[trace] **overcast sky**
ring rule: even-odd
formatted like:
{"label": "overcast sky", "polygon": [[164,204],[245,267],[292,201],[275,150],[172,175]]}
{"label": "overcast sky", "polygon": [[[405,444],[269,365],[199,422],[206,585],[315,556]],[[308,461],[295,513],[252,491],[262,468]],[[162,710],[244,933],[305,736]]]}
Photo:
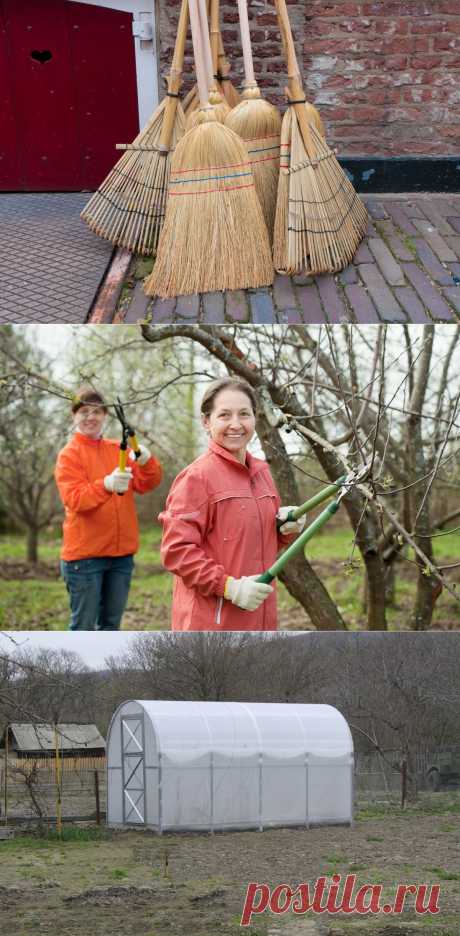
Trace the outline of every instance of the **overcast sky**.
{"label": "overcast sky", "polygon": [[0,637],[0,653],[15,654],[18,649],[41,648],[64,649],[74,651],[82,657],[85,663],[93,668],[103,668],[105,659],[109,656],[122,654],[126,649],[129,642],[134,636],[134,632],[57,632],[22,631],[18,632],[10,632],[14,642],[9,637],[7,632],[1,632]]}

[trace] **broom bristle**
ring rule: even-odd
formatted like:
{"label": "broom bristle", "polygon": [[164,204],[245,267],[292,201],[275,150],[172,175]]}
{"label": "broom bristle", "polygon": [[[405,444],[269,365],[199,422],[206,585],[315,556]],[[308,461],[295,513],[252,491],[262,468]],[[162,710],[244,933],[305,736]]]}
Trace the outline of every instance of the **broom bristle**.
{"label": "broom bristle", "polygon": [[[279,195],[287,202],[287,208],[280,208],[280,220],[283,210],[287,213],[284,251],[282,234],[279,242],[275,241],[275,268],[291,274],[303,272],[312,275],[337,272],[345,267],[351,260],[366,231],[368,216],[365,207],[335,156],[313,124],[309,124],[312,143],[316,154],[314,160],[307,154],[295,112],[291,118],[290,149],[282,146],[282,158],[289,159],[288,182],[288,200],[284,189]],[[275,232],[279,236],[278,224]]]}
{"label": "broom bristle", "polygon": [[319,112],[316,107],[309,102],[305,100],[305,108],[307,116],[308,123],[314,125],[323,138],[325,138],[325,129]]}
{"label": "broom bristle", "polygon": [[[158,107],[146,126],[138,135],[131,145],[140,148],[126,150],[88,202],[81,213],[81,217],[97,235],[131,251],[143,254],[152,254],[156,249],[160,232],[164,219],[171,161],[171,151],[167,153],[160,152],[157,148],[160,138],[166,102],[166,97]],[[178,103],[171,141],[172,150],[185,131],[185,119],[181,108]]]}
{"label": "broom bristle", "polygon": [[273,268],[267,231],[254,185],[248,153],[239,137],[228,128],[205,116],[201,124],[187,132],[176,148],[172,162],[170,187],[165,220],[153,271],[144,284],[145,293],[165,298],[211,291],[255,288],[273,282]]}
{"label": "broom bristle", "polygon": [[[209,94],[209,103],[212,107],[217,121],[221,123],[225,123],[230,110],[229,106],[223,97],[217,89],[212,89]],[[200,110],[199,99],[197,99],[197,106],[192,105],[192,109],[189,109],[186,119],[186,130],[188,131],[203,121],[198,117]]]}
{"label": "broom bristle", "polygon": [[[217,88],[220,95],[227,106],[225,113],[239,103],[240,97],[229,80],[224,79],[217,79]],[[183,104],[183,108],[187,123],[185,128],[189,129],[197,123],[189,125],[189,118],[193,112],[197,111],[200,107],[199,95],[196,84],[188,93],[184,99]]]}
{"label": "broom bristle", "polygon": [[228,114],[225,124],[242,138],[246,144],[251,162],[256,191],[259,198],[270,238],[272,240],[275,215],[279,170],[281,118],[276,108],[268,102],[262,99],[259,95],[243,100]]}

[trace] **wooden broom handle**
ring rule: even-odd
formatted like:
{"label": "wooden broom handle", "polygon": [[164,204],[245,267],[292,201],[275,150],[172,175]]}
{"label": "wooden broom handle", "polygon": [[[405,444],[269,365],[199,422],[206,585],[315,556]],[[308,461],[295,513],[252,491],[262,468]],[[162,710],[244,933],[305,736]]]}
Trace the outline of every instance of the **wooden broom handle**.
{"label": "wooden broom handle", "polygon": [[[288,74],[288,98],[295,101],[301,101],[306,98],[302,87],[293,38],[285,0],[275,0],[275,4],[283,45],[287,60]],[[303,103],[292,104],[296,114],[305,148],[310,159],[314,159],[316,154],[306,113]]]}
{"label": "wooden broom handle", "polygon": [[202,47],[208,80],[208,86],[210,89],[215,87],[211,47],[210,41],[208,21],[207,13],[206,0],[198,0],[198,6],[200,25]]}
{"label": "wooden broom handle", "polygon": [[[170,95],[177,95],[182,83],[181,75],[183,66],[186,39],[188,27],[188,0],[182,0],[181,8],[173,57],[168,80],[168,91]],[[164,116],[162,124],[158,149],[165,153],[169,153],[177,109],[178,97],[168,96],[165,107]]]}
{"label": "wooden broom handle", "polygon": [[175,46],[170,72],[170,79],[177,74],[181,75],[183,67],[185,48],[188,26],[189,17],[188,10],[188,0],[182,0]]}
{"label": "wooden broom handle", "polygon": [[223,44],[222,35],[219,27],[219,44],[218,67],[218,74],[225,77],[229,74],[231,67],[229,62],[226,56]]}
{"label": "wooden broom handle", "polygon": [[255,80],[251,44],[249,24],[248,15],[247,0],[238,0],[238,7],[240,28],[244,65],[246,84],[255,84]]}
{"label": "wooden broom handle", "polygon": [[191,26],[193,47],[197,81],[200,103],[201,108],[209,106],[209,95],[205,61],[202,46],[201,28],[198,4],[198,0],[188,0]]}
{"label": "wooden broom handle", "polygon": [[287,60],[288,74],[289,81],[296,80],[300,85],[300,72],[298,66],[293,38],[285,0],[275,0],[275,5],[284,48]]}
{"label": "wooden broom handle", "polygon": [[220,6],[219,0],[210,0],[210,39],[212,62],[212,69],[213,76],[216,76],[218,71],[219,46],[220,26],[219,28]]}

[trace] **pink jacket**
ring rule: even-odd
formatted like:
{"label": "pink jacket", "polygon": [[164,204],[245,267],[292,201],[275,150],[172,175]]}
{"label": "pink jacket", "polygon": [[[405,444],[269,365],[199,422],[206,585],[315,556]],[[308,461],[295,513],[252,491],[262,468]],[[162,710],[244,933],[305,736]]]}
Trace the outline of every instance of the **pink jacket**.
{"label": "pink jacket", "polygon": [[223,447],[211,441],[207,452],[182,471],[173,482],[164,511],[158,516],[163,526],[161,556],[164,566],[175,575],[172,614],[172,630],[277,630],[276,588],[255,612],[244,611],[223,598],[226,579],[230,575],[237,578],[262,572],[273,563],[281,546],[286,545],[292,538],[278,535],[276,525],[276,514],[280,506],[280,498],[266,462],[247,454],[247,464],[243,465]]}

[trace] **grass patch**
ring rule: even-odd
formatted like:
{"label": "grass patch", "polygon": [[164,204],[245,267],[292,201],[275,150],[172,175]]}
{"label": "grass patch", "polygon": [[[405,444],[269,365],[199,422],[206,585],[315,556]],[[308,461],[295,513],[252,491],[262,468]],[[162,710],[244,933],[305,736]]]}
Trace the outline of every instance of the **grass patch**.
{"label": "grass patch", "polygon": [[63,827],[60,836],[56,829],[49,829],[43,837],[43,839],[53,842],[62,842],[81,843],[102,841],[106,841],[110,839],[110,835],[105,828],[95,826],[86,828],[68,825]]}
{"label": "grass patch", "polygon": [[128,877],[129,876],[129,872],[125,869],[116,868],[112,870],[111,875],[113,879],[118,880],[122,880]]}
{"label": "grass patch", "polygon": [[[441,797],[434,795],[421,795],[417,801],[408,805],[403,809],[395,803],[384,804],[380,803],[357,807],[355,815],[356,821],[366,821],[372,819],[385,817],[406,818],[422,815],[460,815],[460,796],[449,797],[445,794]],[[375,838],[371,840],[379,840]]]}
{"label": "grass patch", "polygon": [[[53,530],[43,537],[40,546],[40,561],[42,565],[36,572],[26,566],[26,544],[24,536],[0,536],[0,562],[5,564],[5,576],[1,580],[0,615],[0,629],[23,630],[66,630],[69,622],[68,598],[65,586],[59,575],[60,530]],[[348,527],[333,527],[316,536],[308,545],[307,556],[337,605],[350,630],[366,629],[366,620],[362,605],[364,573],[363,565],[357,550],[353,554],[353,568],[348,563],[352,548],[352,534]],[[169,628],[173,577],[161,570],[160,553],[161,528],[153,525],[141,531],[139,548],[126,612],[123,621],[123,630],[161,630]],[[388,625],[390,630],[397,631],[409,628],[416,584],[416,570],[411,564],[404,562],[398,565],[395,606],[388,608]],[[279,590],[280,626],[292,629],[304,629],[312,626],[305,611],[280,583]],[[460,607],[448,594],[444,593],[435,604],[433,626],[460,628]],[[433,540],[436,559],[448,564],[460,556],[460,532]],[[17,574],[8,575],[8,569],[13,563],[24,564]],[[449,580],[460,579],[454,572]]]}
{"label": "grass patch", "polygon": [[460,881],[460,873],[446,871],[445,869],[438,867],[428,867],[423,869],[437,875],[435,876],[441,880],[448,881]]}
{"label": "grass patch", "polygon": [[56,844],[60,845],[67,843],[79,845],[80,844],[95,843],[109,840],[110,836],[106,829],[101,827],[91,827],[85,828],[69,825],[62,828],[61,835],[54,829],[48,829],[33,835],[29,834],[21,835],[16,834],[14,838],[5,840],[1,844],[1,853],[43,849],[47,849]]}
{"label": "grass patch", "polygon": [[324,861],[330,864],[339,864],[346,860],[344,856],[339,854],[333,854],[329,856],[325,856]]}

